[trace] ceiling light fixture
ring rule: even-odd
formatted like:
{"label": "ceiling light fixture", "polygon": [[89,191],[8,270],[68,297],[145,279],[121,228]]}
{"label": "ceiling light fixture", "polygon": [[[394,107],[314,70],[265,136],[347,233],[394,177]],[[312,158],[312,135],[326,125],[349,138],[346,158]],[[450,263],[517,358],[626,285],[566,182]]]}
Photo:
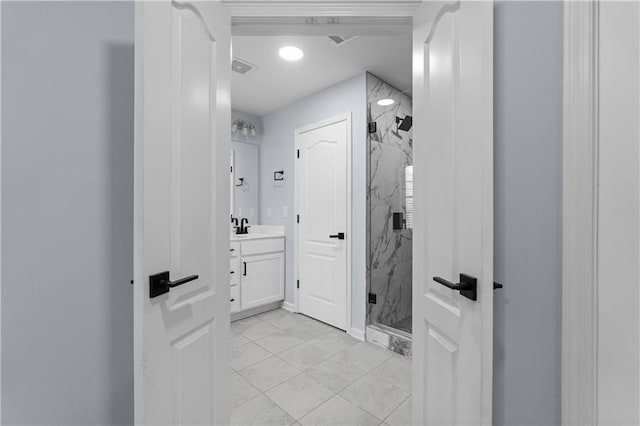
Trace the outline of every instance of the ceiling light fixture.
{"label": "ceiling light fixture", "polygon": [[381,99],[377,101],[377,104],[380,106],[389,106],[394,104],[396,102],[392,99],[386,98],[385,99]]}
{"label": "ceiling light fixture", "polygon": [[238,119],[233,122],[231,128],[232,134],[237,136],[252,137],[256,137],[256,130],[255,126],[251,123],[245,120]]}
{"label": "ceiling light fixture", "polygon": [[279,51],[280,57],[288,61],[297,61],[303,58],[304,54],[300,48],[293,46],[283,46]]}

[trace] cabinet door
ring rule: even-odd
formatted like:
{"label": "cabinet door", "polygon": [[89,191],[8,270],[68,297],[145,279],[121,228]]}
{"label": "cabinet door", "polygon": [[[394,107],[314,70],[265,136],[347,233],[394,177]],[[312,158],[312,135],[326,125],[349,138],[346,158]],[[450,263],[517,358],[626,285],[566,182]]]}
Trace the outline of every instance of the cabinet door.
{"label": "cabinet door", "polygon": [[248,309],[270,303],[279,301],[284,299],[284,254],[283,252],[269,254],[246,256],[242,257],[242,291],[241,300],[242,310]]}

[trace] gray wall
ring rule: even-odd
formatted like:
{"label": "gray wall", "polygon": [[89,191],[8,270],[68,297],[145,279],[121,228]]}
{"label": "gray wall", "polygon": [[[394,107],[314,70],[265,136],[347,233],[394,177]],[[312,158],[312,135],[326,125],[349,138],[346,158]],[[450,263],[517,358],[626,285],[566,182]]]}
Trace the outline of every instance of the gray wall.
{"label": "gray wall", "polygon": [[[295,149],[294,132],[298,128],[348,112],[352,112],[352,213],[353,223],[351,240],[353,249],[352,264],[352,327],[364,332],[365,314],[366,269],[366,226],[365,222],[366,210],[366,73],[361,74],[323,90],[262,117],[264,132],[261,148],[261,165],[260,216],[262,224],[279,225],[286,225],[286,272],[285,295],[287,301],[293,302],[293,291],[294,287],[293,268],[295,212],[294,195],[294,157]],[[273,170],[285,170],[285,181],[274,183],[273,177]],[[288,210],[288,217],[283,217],[282,210],[285,205]],[[272,212],[272,218],[267,217],[266,212],[269,207]]]}
{"label": "gray wall", "polygon": [[99,3],[95,2],[2,2],[2,424],[71,424],[94,425],[131,424],[133,420],[132,288],[133,168],[134,8],[130,2]]}
{"label": "gray wall", "polygon": [[562,129],[563,27],[563,2],[501,2],[495,3],[494,82],[495,183],[495,278],[506,287],[495,292],[494,425],[554,425],[560,422],[561,275]]}

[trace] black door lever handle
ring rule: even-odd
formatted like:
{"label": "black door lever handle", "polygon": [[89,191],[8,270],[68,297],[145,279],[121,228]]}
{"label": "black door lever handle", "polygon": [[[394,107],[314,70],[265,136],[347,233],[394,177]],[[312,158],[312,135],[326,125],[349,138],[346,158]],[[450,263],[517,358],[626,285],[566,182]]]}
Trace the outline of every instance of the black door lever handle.
{"label": "black door lever handle", "polygon": [[343,232],[341,232],[335,235],[329,235],[329,238],[335,238],[340,240],[344,240],[345,238],[345,233]]}
{"label": "black door lever handle", "polygon": [[496,289],[501,289],[503,288],[503,284],[495,282],[493,283],[493,287],[494,291]]}
{"label": "black door lever handle", "polygon": [[440,277],[433,277],[433,280],[446,287],[456,291],[459,291],[461,295],[472,300],[477,301],[477,279],[468,275],[464,274],[460,274],[459,279],[460,279],[460,283],[453,283]]}
{"label": "black door lever handle", "polygon": [[466,283],[453,283],[440,277],[434,277],[433,280],[453,290],[459,291],[462,290],[466,290],[470,288],[470,286]]}
{"label": "black door lever handle", "polygon": [[191,281],[193,281],[199,278],[199,276],[197,275],[191,275],[186,277],[179,279],[175,281],[162,281],[160,285],[164,285],[168,287],[169,288],[173,288],[187,283]]}
{"label": "black door lever handle", "polygon": [[150,299],[167,293],[171,290],[170,289],[187,283],[195,280],[200,277],[197,275],[192,275],[173,281],[170,280],[170,275],[169,271],[165,271],[157,274],[152,275],[149,277],[149,281]]}

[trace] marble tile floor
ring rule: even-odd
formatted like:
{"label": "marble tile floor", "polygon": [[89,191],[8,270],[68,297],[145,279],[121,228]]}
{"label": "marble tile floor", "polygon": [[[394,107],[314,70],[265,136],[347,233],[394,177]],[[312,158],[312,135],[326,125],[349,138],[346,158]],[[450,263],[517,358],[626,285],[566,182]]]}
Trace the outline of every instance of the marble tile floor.
{"label": "marble tile floor", "polygon": [[377,425],[409,425],[411,406],[411,359],[352,338],[342,331],[305,316],[278,309],[232,323],[231,398],[232,404],[231,425]]}

